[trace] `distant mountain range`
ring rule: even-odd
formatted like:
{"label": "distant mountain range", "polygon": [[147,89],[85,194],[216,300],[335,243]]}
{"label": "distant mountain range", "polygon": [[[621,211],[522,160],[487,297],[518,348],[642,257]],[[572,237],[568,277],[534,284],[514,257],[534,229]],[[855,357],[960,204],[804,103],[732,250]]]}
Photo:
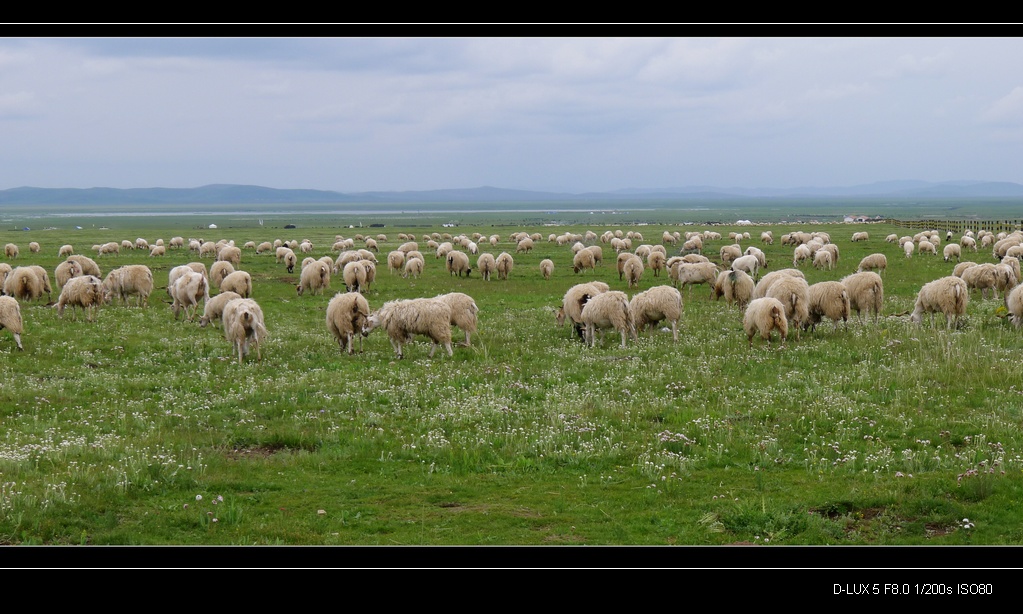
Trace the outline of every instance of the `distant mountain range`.
{"label": "distant mountain range", "polygon": [[634,188],[605,192],[570,193],[518,190],[488,187],[418,191],[384,191],[349,193],[304,189],[278,189],[260,186],[216,184],[193,188],[89,188],[85,189],[20,187],[0,191],[0,205],[117,205],[219,204],[410,203],[438,203],[559,202],[632,203],[656,200],[678,200],[693,201],[726,199],[817,198],[821,197],[914,199],[975,198],[1023,198],[1023,185],[1009,182],[958,181],[938,182],[902,180],[881,182],[845,187],[747,188],[725,188],[710,186],[694,186],[656,189]]}

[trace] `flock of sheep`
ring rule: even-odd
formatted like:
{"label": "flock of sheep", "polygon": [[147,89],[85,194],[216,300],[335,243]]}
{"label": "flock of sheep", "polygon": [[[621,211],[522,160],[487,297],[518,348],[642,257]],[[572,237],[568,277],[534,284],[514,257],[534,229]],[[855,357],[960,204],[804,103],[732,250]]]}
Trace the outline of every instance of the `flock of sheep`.
{"label": "flock of sheep", "polygon": [[[861,259],[857,271],[839,280],[808,284],[800,266],[808,261],[820,269],[833,270],[839,259],[839,249],[826,232],[795,232],[781,236],[781,244],[793,246],[793,267],[760,274],[768,265],[765,253],[753,244],[743,250],[738,242],[750,239],[749,234],[733,233],[719,251],[720,265],[703,254],[705,242],[723,240],[719,232],[663,232],[661,244],[645,244],[639,232],[620,232],[550,235],[547,242],[572,249],[572,270],[577,274],[602,266],[605,244],[616,252],[619,280],[636,289],[647,270],[656,277],[664,273],[666,283],[630,296],[598,280],[574,285],[565,293],[555,319],[559,325],[570,322],[575,335],[592,347],[604,329],[618,332],[622,347],[646,328],[667,322],[677,343],[685,287],[707,283],[715,300],[721,297],[742,311],[742,325],[750,346],[757,335],[769,342],[775,332],[783,344],[791,334],[813,329],[825,318],[847,325],[852,312],[872,314],[876,322],[882,310],[887,256],[876,252]],[[373,312],[364,296],[376,279],[377,253],[386,236],[345,238],[338,235],[331,249],[340,255],[303,258],[296,294],[323,294],[333,275],[342,275],[346,291],[336,293],[326,308],[326,327],[344,353],[355,353],[355,343],[379,327],[385,331],[398,358],[405,356],[404,347],[418,335],[431,340],[430,358],[441,345],[452,356],[452,325],[462,330],[466,346],[477,329],[478,306],[473,298],[458,291],[434,297],[389,301]],[[209,270],[201,261],[173,267],[168,274],[167,288],[174,317],[195,321],[202,303],[201,327],[218,320],[241,363],[253,348],[260,359],[260,345],[268,335],[261,307],[252,299],[252,276],[239,268],[243,248],[259,254],[271,253],[291,273],[298,264],[298,253],[313,254],[310,241],[247,242],[242,248],[227,240],[208,242],[173,237],[167,245],[173,250],[187,247],[201,258],[214,258]],[[910,319],[919,324],[925,315],[942,314],[951,327],[964,315],[971,290],[1003,295],[1011,322],[1023,325],[1023,302],[1019,258],[1023,251],[1023,233],[968,232],[955,243],[947,233],[944,261],[959,260],[963,251],[990,248],[997,263],[958,262],[952,274],[925,284],[920,290]],[[81,309],[91,322],[99,306],[117,301],[127,306],[133,296],[138,306],[146,307],[155,285],[151,269],[143,264],[119,266],[102,278],[97,263],[64,244],[58,254],[66,259],[53,270],[60,293],[54,307],[62,318],[66,308]],[[496,257],[479,246],[498,246],[499,236],[434,234],[421,237],[452,276],[469,276],[473,270],[470,255],[476,256],[475,268],[482,280],[509,278],[515,258],[505,250]],[[20,350],[23,330],[19,301],[33,301],[52,293],[48,272],[37,264],[17,267],[0,262],[0,329],[10,329]],[[388,271],[414,278],[421,276],[426,262],[414,235],[399,234],[400,246],[386,254]],[[902,237],[892,234],[885,241],[898,244],[907,258],[919,254],[937,255],[938,232],[930,231]],[[116,254],[122,249],[148,249],[153,257],[167,254],[162,240],[151,246],[142,238],[93,246],[98,255]],[[510,235],[516,253],[530,253],[543,236],[523,232]],[[543,280],[552,279],[554,262],[544,258],[538,268]],[[12,261],[20,257],[17,245],[7,243],[3,254]],[[774,245],[773,231],[765,231],[760,238],[765,245]],[[868,232],[855,232],[852,242],[870,241]],[[678,255],[669,256],[667,245],[674,249],[681,243]],[[29,251],[38,252],[39,246],[33,241]],[[220,291],[211,297],[211,287]]]}

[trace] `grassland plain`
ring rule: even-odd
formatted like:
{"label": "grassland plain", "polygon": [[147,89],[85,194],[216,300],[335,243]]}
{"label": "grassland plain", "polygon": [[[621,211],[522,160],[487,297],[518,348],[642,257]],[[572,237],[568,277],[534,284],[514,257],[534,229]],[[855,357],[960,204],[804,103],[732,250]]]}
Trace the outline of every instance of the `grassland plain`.
{"label": "grassland plain", "polygon": [[[750,226],[598,223],[548,227],[493,217],[449,228],[411,216],[360,229],[324,216],[295,216],[296,229],[241,217],[212,230],[195,217],[107,218],[38,230],[0,232],[0,238],[22,248],[11,265],[40,264],[52,275],[63,243],[96,259],[104,273],[124,264],[148,264],[158,283],[148,308],[105,305],[94,323],[68,313],[61,319],[46,299],[22,303],[25,351],[18,353],[8,333],[0,331],[0,543],[119,545],[1015,545],[1023,544],[1023,378],[1020,374],[1021,331],[1007,322],[1002,300],[972,296],[961,328],[908,322],[916,293],[923,284],[952,272],[940,255],[906,257],[883,237],[910,232],[885,224],[781,224]],[[635,290],[619,280],[610,246],[597,269],[573,274],[571,248],[547,241],[551,233],[618,230],[642,233],[632,244],[660,244],[663,231],[715,230],[725,237],[705,244],[704,253],[715,261],[731,230],[751,233],[740,245],[764,249],[770,270],[792,266],[793,249],[777,240],[790,230],[827,231],[841,252],[834,271],[802,266],[809,282],[842,279],[870,252],[888,255],[883,316],[834,327],[829,321],[780,347],[757,340],[748,348],[739,310],[713,299],[707,285],[686,287],[679,343],[663,330],[646,331],[621,350],[616,335],[606,335],[589,349],[556,324],[553,311],[570,285],[597,279],[629,294],[671,282],[647,269]],[[381,262],[367,297],[373,310],[390,300],[461,291],[474,297],[481,311],[471,346],[427,359],[428,343],[414,342],[399,362],[383,331],[369,335],[362,354],[343,354],[324,326],[326,304],[344,284],[336,276],[325,294],[297,296],[298,270],[291,274],[271,256],[244,249],[240,268],[249,272],[270,333],[259,362],[252,355],[241,366],[219,329],[173,318],[165,288],[169,269],[201,258],[184,248],[156,258],[138,250],[96,257],[92,244],[183,236],[236,242],[311,239],[314,258],[329,254],[336,235],[378,238]],[[496,246],[480,241],[480,251],[513,253],[516,266],[507,280],[452,277],[427,246],[423,234],[500,235]],[[398,233],[414,234],[427,260],[418,280],[388,272],[383,256],[400,244]],[[517,253],[508,235],[519,230],[543,235],[530,253]],[[537,266],[544,257],[555,262],[554,276],[544,281]],[[869,230],[869,241],[851,243],[853,230]],[[963,258],[994,261],[989,249]],[[773,246],[758,239],[767,228],[775,232]]]}

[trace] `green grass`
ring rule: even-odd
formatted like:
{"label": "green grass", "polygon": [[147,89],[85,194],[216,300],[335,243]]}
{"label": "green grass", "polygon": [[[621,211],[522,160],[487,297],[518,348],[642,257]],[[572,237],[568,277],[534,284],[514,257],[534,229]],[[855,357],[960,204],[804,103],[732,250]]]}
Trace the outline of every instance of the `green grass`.
{"label": "green grass", "polygon": [[[173,319],[164,287],[170,267],[199,259],[183,249],[158,259],[139,252],[95,258],[104,271],[129,262],[151,266],[158,284],[148,309],[106,305],[93,323],[58,315],[43,301],[22,304],[25,352],[18,352],[6,331],[0,338],[0,544],[356,544],[360,545],[523,544],[1020,544],[1023,477],[1019,361],[1021,333],[1000,316],[1001,300],[971,298],[965,325],[954,331],[910,324],[907,316],[919,287],[953,269],[939,257],[905,257],[884,235],[907,230],[870,224],[870,241],[852,244],[849,225],[773,225],[775,245],[759,242],[761,227],[713,227],[726,238],[706,243],[705,252],[715,260],[730,231],[745,230],[767,254],[770,270],[791,266],[792,250],[776,240],[791,229],[827,230],[841,251],[833,272],[804,267],[809,282],[841,279],[868,253],[883,252],[888,258],[883,318],[835,328],[828,321],[781,348],[755,340],[749,349],[738,310],[712,298],[706,285],[686,289],[679,344],[661,330],[647,331],[623,350],[614,334],[587,348],[555,323],[553,311],[570,285],[596,278],[632,295],[615,271],[613,252],[605,245],[604,265],[591,273],[573,274],[571,250],[546,241],[549,234],[617,229],[643,232],[646,243],[657,244],[664,229],[682,232],[710,227],[608,222],[546,228],[482,213],[480,221],[449,229],[420,225],[351,229],[315,216],[301,218],[295,231],[249,223],[199,230],[193,218],[109,218],[82,228],[3,233],[22,248],[16,264],[40,264],[53,274],[59,245],[71,242],[79,254],[100,242],[185,236],[235,240],[312,239],[315,258],[329,253],[335,235],[386,233],[376,282],[366,296],[374,309],[388,300],[458,291],[473,295],[481,311],[473,345],[427,359],[429,343],[413,342],[400,362],[382,331],[366,337],[364,354],[342,354],[324,324],[326,304],[341,282],[322,295],[296,295],[297,273],[244,249],[241,268],[251,273],[270,335],[258,363],[252,356],[241,365],[218,329]],[[451,277],[421,238],[431,232],[500,234],[501,243],[484,251],[514,253],[515,268],[507,281]],[[398,232],[414,233],[427,260],[424,275],[416,281],[387,272],[384,256],[399,244]],[[519,229],[543,236],[530,254],[516,254],[507,236]],[[537,266],[544,257],[555,261],[554,277],[543,281]],[[645,271],[638,290],[670,282]],[[43,245],[38,255],[27,252],[32,239]],[[991,262],[989,251],[969,258]]]}

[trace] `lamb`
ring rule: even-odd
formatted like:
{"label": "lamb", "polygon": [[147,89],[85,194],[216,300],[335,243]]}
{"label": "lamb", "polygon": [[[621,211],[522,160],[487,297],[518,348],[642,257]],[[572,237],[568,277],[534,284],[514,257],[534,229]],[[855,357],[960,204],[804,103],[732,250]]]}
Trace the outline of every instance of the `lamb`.
{"label": "lamb", "polygon": [[326,312],[326,324],[328,329],[334,337],[342,351],[346,351],[350,355],[354,353],[354,340],[358,334],[360,344],[359,353],[363,351],[364,330],[370,313],[369,303],[362,294],[357,292],[339,293],[329,301]]}
{"label": "lamb", "polygon": [[453,292],[434,297],[447,303],[451,310],[451,325],[456,326],[465,333],[465,341],[460,345],[467,346],[471,345],[470,336],[476,332],[478,322],[477,315],[479,310],[473,298],[465,294],[457,292]]}
{"label": "lamb", "polygon": [[235,271],[224,278],[220,286],[220,293],[236,293],[242,298],[251,298],[252,290],[252,283],[251,276],[248,272],[242,271]]}
{"label": "lamb", "polygon": [[874,313],[874,322],[877,322],[882,308],[884,295],[882,278],[878,274],[871,271],[867,271],[852,274],[840,280],[849,293],[850,309],[856,311],[858,318],[862,320],[862,312],[866,311]]}
{"label": "lamb", "polygon": [[485,252],[478,257],[477,262],[477,267],[483,280],[488,281],[490,280],[491,276],[496,270],[496,260],[492,254]]}
{"label": "lamb", "polygon": [[954,276],[947,276],[925,284],[919,292],[910,320],[917,324],[922,324],[923,313],[928,313],[933,324],[933,313],[941,313],[945,315],[947,328],[951,328],[953,324],[958,325],[960,319],[965,313],[969,298],[969,289],[966,282],[962,279]]}
{"label": "lamb", "polygon": [[5,246],[5,257],[12,259],[16,259],[19,254],[19,249],[17,245],[12,243],[7,243]]}
{"label": "lamb", "polygon": [[541,261],[539,266],[541,274],[545,280],[549,280],[553,274],[554,268],[554,264],[552,260],[548,259],[545,259]]}
{"label": "lamb", "polygon": [[800,336],[800,331],[804,324],[809,321],[809,286],[804,279],[792,276],[782,276],[767,289],[765,296],[778,299],[785,306],[785,316],[789,324],[794,325],[797,335],[797,340]]}
{"label": "lamb", "polygon": [[92,275],[98,277],[102,277],[101,270],[100,268],[94,260],[84,255],[74,255],[74,254],[67,257],[68,260],[76,261],[81,267],[83,275]]}
{"label": "lamb", "polygon": [[678,341],[678,326],[682,313],[682,297],[680,292],[672,286],[663,285],[650,288],[633,296],[629,303],[630,308],[637,332],[642,332],[647,325],[656,326],[661,320],[667,320],[671,325],[674,343]]}
{"label": "lamb", "polygon": [[737,304],[740,309],[744,309],[751,299],[755,286],[755,282],[745,271],[737,270],[723,270],[718,276],[714,285],[714,296],[715,300],[721,296],[725,297],[728,305]]}
{"label": "lamb", "polygon": [[69,279],[82,275],[83,273],[81,266],[78,262],[71,260],[67,260],[59,264],[55,269],[55,280],[58,288],[62,288],[66,284]]}
{"label": "lamb", "polygon": [[874,271],[879,271],[883,274],[887,266],[887,259],[884,254],[874,253],[866,256],[861,260],[857,268],[857,272]]}
{"label": "lamb", "polygon": [[0,330],[6,328],[11,332],[17,346],[17,350],[23,350],[21,339],[21,334],[24,332],[23,327],[23,321],[21,316],[20,307],[16,299],[6,296],[0,296]]}
{"label": "lamb", "polygon": [[627,259],[623,265],[623,272],[629,288],[637,287],[644,271],[644,266],[642,261],[637,255],[633,255]]}
{"label": "lamb", "polygon": [[948,243],[943,249],[944,262],[948,262],[954,257],[958,263],[961,257],[961,245],[954,243]]}
{"label": "lamb", "polygon": [[75,307],[81,307],[86,316],[88,321],[92,322],[99,305],[103,303],[105,294],[102,281],[97,277],[89,275],[84,275],[70,279],[62,289],[56,305],[58,316],[63,317],[65,307],[71,305],[73,312]]}
{"label": "lamb", "polygon": [[[176,320],[183,310],[190,321],[194,320],[200,299],[205,302],[209,300],[208,283],[204,275],[187,267],[168,288],[173,299],[172,310]],[[188,315],[189,306],[192,308],[192,314]]]}
{"label": "lamb", "polygon": [[512,256],[506,252],[502,252],[496,259],[498,278],[502,280],[507,280],[510,273],[513,269],[514,263]]}
{"label": "lamb", "polygon": [[450,250],[446,257],[446,267],[450,275],[456,275],[460,278],[464,272],[467,278],[471,273],[470,263],[468,255],[463,252],[455,250]]}
{"label": "lamb", "polygon": [[596,265],[593,253],[586,249],[582,249],[577,252],[573,258],[573,270],[576,274],[585,269],[594,270]]}
{"label": "lamb", "polygon": [[300,283],[296,287],[297,294],[301,296],[307,291],[311,291],[314,295],[318,295],[322,294],[323,290],[329,288],[330,282],[330,267],[320,261],[313,261],[301,271]]}
{"label": "lamb", "polygon": [[752,348],[753,338],[757,333],[770,344],[772,331],[777,330],[782,346],[787,338],[788,328],[788,322],[785,315],[785,306],[777,298],[763,297],[752,300],[746,308],[743,319],[743,326],[748,338],[749,347]]}
{"label": "lamb", "polygon": [[147,307],[149,297],[154,287],[153,275],[150,269],[144,265],[126,265],[111,271],[103,281],[104,298],[107,303],[115,296],[119,296],[123,304],[128,305],[128,295],[138,295],[138,306]]}
{"label": "lamb", "polygon": [[40,298],[44,292],[43,280],[33,270],[28,267],[19,267],[14,268],[6,277],[3,288],[3,294],[21,300],[36,300]]}
{"label": "lamb", "polygon": [[236,292],[228,291],[222,291],[205,303],[204,310],[204,315],[200,318],[199,323],[200,327],[205,327],[209,324],[217,320],[222,318],[223,310],[227,302],[235,299],[244,298]]}
{"label": "lamb", "polygon": [[630,335],[633,340],[637,339],[636,329],[627,295],[623,291],[609,291],[598,294],[589,299],[583,306],[580,316],[582,323],[585,327],[585,338],[589,341],[590,347],[594,347],[597,329],[613,328],[621,333],[621,348],[626,348],[626,335]]}
{"label": "lamb", "polygon": [[417,280],[424,270],[425,263],[424,259],[412,257],[407,260],[404,267],[403,278],[412,277]]}
{"label": "lamb", "polygon": [[231,262],[227,261],[217,261],[212,264],[209,270],[209,278],[210,286],[214,288],[219,288],[223,279],[235,271],[235,268]]}
{"label": "lamb", "polygon": [[263,313],[259,305],[253,299],[239,298],[226,303],[222,316],[225,338],[232,343],[238,354],[239,364],[243,363],[243,357],[249,353],[251,345],[255,347],[257,354],[257,360],[261,360],[260,345],[268,334],[265,326]]}
{"label": "lamb", "polygon": [[809,307],[808,311],[809,319],[807,323],[811,329],[811,332],[815,332],[816,325],[825,316],[832,320],[837,330],[839,319],[848,329],[848,321],[851,311],[851,305],[848,291],[842,283],[837,281],[822,281],[809,286]]}
{"label": "lamb", "polygon": [[575,285],[569,288],[564,295],[561,307],[556,312],[556,321],[559,326],[563,326],[566,320],[572,321],[573,327],[570,333],[570,338],[575,332],[581,340],[585,341],[581,318],[581,312],[586,302],[595,295],[608,291],[609,287],[606,283],[597,281]]}
{"label": "lamb", "polygon": [[403,345],[412,341],[415,335],[424,335],[430,338],[432,343],[429,357],[432,358],[438,346],[443,345],[449,357],[453,355],[451,336],[451,308],[445,301],[435,298],[418,298],[389,301],[376,311],[368,316],[363,331],[364,335],[382,326],[386,332],[397,355],[399,360],[403,358]]}

